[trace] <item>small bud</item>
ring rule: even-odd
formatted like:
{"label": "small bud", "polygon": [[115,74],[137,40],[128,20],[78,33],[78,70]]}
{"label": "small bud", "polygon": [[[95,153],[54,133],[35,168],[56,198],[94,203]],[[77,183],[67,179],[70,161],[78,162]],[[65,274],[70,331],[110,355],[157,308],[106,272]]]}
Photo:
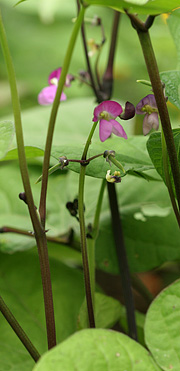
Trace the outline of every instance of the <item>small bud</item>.
{"label": "small bud", "polygon": [[110,175],[111,170],[108,170],[106,176],[106,180],[111,183],[117,183],[121,182],[120,172],[119,171],[115,171],[113,175]]}
{"label": "small bud", "polygon": [[59,161],[61,165],[60,167],[61,171],[65,166],[68,166],[69,162],[66,156],[63,156],[59,158]]}
{"label": "small bud", "polygon": [[127,101],[125,105],[125,108],[122,114],[119,115],[120,118],[124,120],[128,120],[134,117],[135,113],[135,108],[133,104]]}
{"label": "small bud", "polygon": [[19,199],[23,201],[27,204],[27,201],[25,192],[21,192],[23,193],[19,193]]}
{"label": "small bud", "polygon": [[108,162],[111,167],[111,161],[109,159],[110,154],[112,157],[115,157],[115,151],[111,150],[106,150],[103,155],[103,156],[106,160],[106,162]]}

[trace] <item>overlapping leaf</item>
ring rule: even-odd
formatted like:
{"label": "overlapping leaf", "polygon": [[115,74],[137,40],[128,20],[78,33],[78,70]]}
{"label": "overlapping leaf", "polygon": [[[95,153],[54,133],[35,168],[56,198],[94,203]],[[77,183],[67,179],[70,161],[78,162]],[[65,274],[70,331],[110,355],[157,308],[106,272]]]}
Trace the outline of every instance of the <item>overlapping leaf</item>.
{"label": "overlapping leaf", "polygon": [[147,350],[125,335],[118,332],[100,329],[86,329],[75,334],[58,346],[44,355],[34,368],[33,371],[71,371],[75,370],[82,371],[103,371],[107,369],[111,371],[115,370],[122,371],[126,370],[131,371],[152,371],[159,370],[159,368],[155,363],[147,351]]}
{"label": "overlapping leaf", "polygon": [[169,370],[178,371],[180,368],[180,350],[179,346],[180,342],[180,326],[179,322],[180,312],[180,282],[179,280],[174,283],[161,292],[159,296],[154,300],[149,309],[147,315],[145,325],[145,337],[146,343],[158,365],[160,366],[162,370]]}

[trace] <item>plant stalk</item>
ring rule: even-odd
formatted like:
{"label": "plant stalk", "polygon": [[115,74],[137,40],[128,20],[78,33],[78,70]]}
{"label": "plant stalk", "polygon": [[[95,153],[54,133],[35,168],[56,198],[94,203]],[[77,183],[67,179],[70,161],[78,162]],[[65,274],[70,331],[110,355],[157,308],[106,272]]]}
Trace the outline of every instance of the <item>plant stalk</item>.
{"label": "plant stalk", "polygon": [[125,246],[123,237],[123,233],[122,228],[117,199],[115,184],[107,182],[109,200],[111,212],[112,224],[114,239],[121,276],[123,292],[125,303],[128,324],[129,336],[133,339],[137,341],[137,331],[135,317],[135,310],[132,290],[131,283],[131,278],[129,270],[128,263]]}

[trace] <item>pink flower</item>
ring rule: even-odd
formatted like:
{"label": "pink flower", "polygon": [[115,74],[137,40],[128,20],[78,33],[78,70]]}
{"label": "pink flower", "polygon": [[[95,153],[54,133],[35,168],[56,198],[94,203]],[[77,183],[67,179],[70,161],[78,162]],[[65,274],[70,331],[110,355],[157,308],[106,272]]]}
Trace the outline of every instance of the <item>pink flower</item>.
{"label": "pink flower", "polygon": [[[60,78],[62,68],[59,68],[55,70],[49,75],[48,82],[49,86],[48,86],[41,90],[41,91],[38,96],[38,100],[39,104],[43,105],[47,105],[52,104],[55,98],[56,93],[57,89],[58,81]],[[72,75],[68,74],[66,77],[65,87],[70,87],[71,85],[71,81],[74,79]],[[62,101],[66,100],[66,95],[62,92],[60,100]]]}
{"label": "pink flower", "polygon": [[150,94],[145,97],[137,104],[136,109],[136,114],[145,114],[145,116],[143,122],[143,134],[146,135],[150,132],[153,127],[156,130],[158,130],[159,126],[158,111],[156,102],[155,98],[153,94]]}
{"label": "pink flower", "polygon": [[115,120],[117,116],[121,114],[123,110],[120,104],[114,101],[105,101],[101,103],[94,109],[94,114],[93,121],[95,122],[100,121],[99,126],[99,132],[100,140],[103,142],[108,138],[110,137],[111,133],[114,133],[116,135],[124,138],[127,139],[127,136],[123,128],[118,121]]}

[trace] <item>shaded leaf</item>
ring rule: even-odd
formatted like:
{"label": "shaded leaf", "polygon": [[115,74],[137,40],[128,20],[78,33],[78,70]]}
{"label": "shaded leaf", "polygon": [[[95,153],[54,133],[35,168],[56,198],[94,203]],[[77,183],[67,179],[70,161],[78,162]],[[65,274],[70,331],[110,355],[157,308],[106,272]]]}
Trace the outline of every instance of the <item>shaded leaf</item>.
{"label": "shaded leaf", "polygon": [[[12,255],[0,254],[1,267],[0,284],[1,295],[8,306],[40,353],[41,354],[47,350],[46,331],[44,308],[42,293],[42,286],[40,274],[40,269],[37,252],[26,252]],[[50,262],[52,283],[54,298],[54,304],[56,315],[57,341],[62,341],[75,331],[79,309],[84,297],[84,291],[83,278],[80,272],[65,266],[61,263],[51,258]],[[29,354],[24,347],[2,315],[0,314],[1,321],[0,344],[0,356],[1,360],[0,367],[0,371],[8,370],[31,371],[34,363]]]}
{"label": "shaded leaf", "polygon": [[180,71],[166,71],[168,72],[164,72],[160,73],[161,79],[165,84],[165,93],[171,103],[172,103],[180,109]]}
{"label": "shaded leaf", "polygon": [[[117,300],[109,296],[99,293],[95,293],[95,320],[96,328],[111,328],[120,318],[123,305]],[[81,329],[88,328],[87,305],[86,301],[85,299],[80,309],[80,311],[78,319],[78,329]]]}

